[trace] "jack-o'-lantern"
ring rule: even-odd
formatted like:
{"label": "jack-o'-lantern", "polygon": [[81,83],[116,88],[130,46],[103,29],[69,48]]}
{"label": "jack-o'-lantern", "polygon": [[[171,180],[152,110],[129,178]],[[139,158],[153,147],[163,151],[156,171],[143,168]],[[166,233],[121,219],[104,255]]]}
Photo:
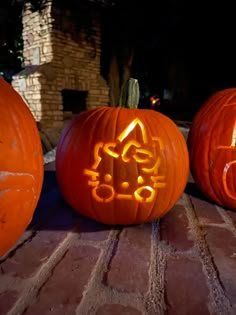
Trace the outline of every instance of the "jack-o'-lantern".
{"label": "jack-o'-lantern", "polygon": [[236,210],[236,177],[235,179],[236,166],[236,88],[228,88],[214,93],[206,100],[195,116],[191,126],[187,142],[190,156],[190,164],[191,172],[196,184],[202,193],[209,199],[218,204]]}
{"label": "jack-o'-lantern", "polygon": [[31,220],[39,198],[42,186],[43,178],[43,158],[41,142],[36,123],[29,109],[20,96],[5,80],[0,79],[0,256],[4,255],[17,241],[26,229]]}
{"label": "jack-o'-lantern", "polygon": [[[66,201],[76,210],[84,215],[106,224],[135,224],[153,220],[160,217],[170,210],[182,193],[187,181],[189,170],[189,162],[186,141],[174,122],[162,114],[151,110],[143,110],[135,108],[114,108],[105,106],[100,108],[84,112],[72,120],[63,131],[58,143],[56,157],[56,171],[59,187]],[[123,89],[122,96],[127,100],[123,103],[127,107],[133,107],[128,103],[137,104],[138,85],[137,80],[129,79],[127,89]],[[126,93],[132,87],[132,93]]]}

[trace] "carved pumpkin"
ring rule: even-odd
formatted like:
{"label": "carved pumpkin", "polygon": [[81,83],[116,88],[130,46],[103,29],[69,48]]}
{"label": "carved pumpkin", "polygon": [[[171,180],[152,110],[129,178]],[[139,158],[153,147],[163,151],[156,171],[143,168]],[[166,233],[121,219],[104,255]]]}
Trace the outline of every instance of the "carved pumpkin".
{"label": "carved pumpkin", "polygon": [[[114,108],[107,106],[84,112],[72,120],[63,131],[58,143],[56,157],[56,171],[59,187],[66,201],[76,210],[84,215],[106,224],[135,224],[153,220],[162,216],[175,204],[185,188],[189,171],[189,162],[186,141],[176,125],[167,117],[152,110],[144,110],[132,108]],[[122,93],[128,105],[130,101],[135,103],[135,97]],[[129,87],[133,85],[138,90],[137,81],[129,79]]]}
{"label": "carved pumpkin", "polygon": [[41,142],[35,121],[30,111],[18,93],[4,80],[0,78],[0,257],[4,254],[13,246],[23,233],[30,222],[38,201],[42,186],[43,178],[43,158]]}
{"label": "carved pumpkin", "polygon": [[218,204],[229,208],[236,209],[236,146],[236,88],[229,88],[217,92],[211,95],[202,106],[194,118],[190,130],[187,142],[190,156],[190,164],[191,172],[196,184],[205,196],[209,199]]}

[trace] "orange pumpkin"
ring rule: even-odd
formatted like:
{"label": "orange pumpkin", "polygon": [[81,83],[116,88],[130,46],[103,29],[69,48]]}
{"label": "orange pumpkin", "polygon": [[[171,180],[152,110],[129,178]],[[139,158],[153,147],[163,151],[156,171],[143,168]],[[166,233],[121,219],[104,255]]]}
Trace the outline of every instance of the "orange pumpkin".
{"label": "orange pumpkin", "polygon": [[84,112],[70,122],[63,131],[58,143],[56,157],[56,171],[59,187],[66,201],[76,210],[84,215],[106,224],[120,224],[124,225],[142,223],[156,219],[162,216],[171,209],[182,193],[186,185],[189,171],[189,162],[186,141],[174,122],[162,114],[151,110],[144,110],[132,108],[114,108],[105,106],[100,108]]}
{"label": "orange pumpkin", "polygon": [[38,201],[42,186],[43,178],[43,158],[41,142],[35,121],[30,111],[18,93],[4,80],[0,78],[0,256],[6,253],[16,242],[20,237],[30,222]]}
{"label": "orange pumpkin", "polygon": [[190,166],[192,174],[196,184],[202,193],[209,199],[218,204],[232,209],[236,209],[236,178],[235,180],[236,169],[236,88],[229,88],[217,92],[211,95],[202,106],[196,115],[192,123],[187,141],[190,155]]}

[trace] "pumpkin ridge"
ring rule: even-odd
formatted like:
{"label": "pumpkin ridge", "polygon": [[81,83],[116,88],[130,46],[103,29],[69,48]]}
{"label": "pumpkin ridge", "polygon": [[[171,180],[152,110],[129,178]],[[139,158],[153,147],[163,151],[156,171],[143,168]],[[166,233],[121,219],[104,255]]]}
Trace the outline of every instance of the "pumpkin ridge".
{"label": "pumpkin ridge", "polygon": [[[109,117],[114,115],[115,111],[114,112],[114,108],[110,107],[110,108],[108,107],[105,112],[101,110],[102,115],[100,115],[97,119],[97,121],[95,125],[97,124],[99,126],[104,124],[102,123],[105,119],[106,117],[106,124],[108,125],[110,124]],[[94,210],[97,208],[96,205],[95,200],[91,200],[92,206],[94,213],[96,213],[96,217],[97,221],[101,221],[102,219],[100,214],[99,211]],[[114,213],[112,211],[111,213],[111,208],[113,211],[113,207],[110,207],[109,212],[109,216],[114,217]],[[110,131],[110,128],[105,127],[101,129],[103,130],[103,131],[106,135],[108,128]],[[102,139],[104,138],[104,134],[103,134],[99,137]],[[111,139],[115,138],[115,135],[112,134]],[[114,203],[114,199],[112,202]],[[89,146],[92,146],[92,142],[91,145]]]}
{"label": "pumpkin ridge", "polygon": [[[210,133],[209,141],[206,144],[207,147],[210,147],[210,145],[214,136],[212,130],[214,130],[216,125],[218,122],[218,118],[221,114],[221,113],[219,110],[218,113],[214,114],[216,115],[213,125],[212,124],[210,130],[208,130],[208,133]],[[208,186],[212,193],[210,193],[209,198],[212,199],[211,195],[217,196],[217,190],[216,192],[215,187],[210,184],[211,183],[213,179],[212,176],[213,176],[212,172],[209,172],[208,175]],[[208,150],[208,161],[211,161],[211,154],[212,154],[211,150]],[[212,103],[214,104],[217,103],[219,101],[216,99],[215,103]],[[217,198],[216,196],[217,202],[219,202],[218,196]],[[223,97],[222,95],[222,100],[220,101],[223,101]],[[208,163],[208,167],[209,169],[209,165]],[[212,109],[213,105],[211,107]]]}
{"label": "pumpkin ridge", "polygon": [[[90,116],[90,114],[88,118],[83,124],[84,124],[84,128],[87,129],[86,126],[86,124],[90,124],[91,125],[90,130],[90,136],[88,140],[89,147],[92,147],[93,141],[93,135],[96,134],[97,136],[98,132],[96,130],[96,126],[102,125],[101,123],[105,118],[106,117],[110,115],[109,112],[113,109],[108,107],[104,107],[102,108],[97,109],[99,110],[95,110],[94,115]],[[100,221],[101,219],[99,212],[99,210],[97,210],[97,208],[96,204],[94,200],[88,198],[89,202],[89,207],[87,208],[91,209],[92,215],[92,216],[96,218],[97,221]],[[106,128],[101,128],[103,129],[101,130],[106,132]],[[103,135],[99,137],[103,139]],[[100,133],[99,133],[100,135],[102,134]]]}
{"label": "pumpkin ridge", "polygon": [[[175,147],[173,144],[173,140],[174,139],[170,138],[169,134],[174,134],[179,133],[179,137],[178,138],[177,136],[175,141],[179,141],[178,142],[177,146],[182,148],[182,152],[179,153],[179,160],[186,152],[184,154],[184,145],[183,140],[185,143],[185,139],[184,139],[182,134],[176,125],[172,125],[174,126],[169,126],[169,127],[166,131],[168,139],[170,144],[171,150],[174,154],[175,156]],[[181,175],[186,177],[182,180],[182,178],[179,179],[179,183],[175,183],[178,185],[179,185],[183,186],[181,190],[181,191],[184,190],[183,182],[187,182],[188,176],[188,172],[186,172],[186,174],[181,173],[183,174]],[[170,194],[173,198],[173,196],[176,188],[174,184],[174,183],[171,182],[171,189]],[[173,199],[169,199],[169,204],[168,202],[167,208],[169,208],[173,207],[174,204]],[[175,168],[171,171],[175,173],[171,176],[174,178],[178,177],[177,176],[177,168]],[[180,198],[180,194],[174,199],[178,199]],[[185,163],[188,163],[188,161],[185,161]],[[182,165],[181,161],[180,163],[179,161],[180,165]],[[176,160],[176,164],[178,163]],[[181,184],[180,182],[181,179]],[[171,129],[172,127],[172,131]]]}
{"label": "pumpkin ridge", "polygon": [[[208,129],[207,134],[206,134],[204,135],[200,128],[197,132],[197,129],[194,134],[194,141],[199,143],[199,149],[201,153],[199,157],[199,154],[195,154],[194,156],[191,154],[192,159],[195,161],[195,159],[200,159],[199,163],[201,161],[207,159],[209,160],[210,156],[210,152],[209,151],[207,152],[205,147],[209,147],[209,143],[210,145],[212,139],[210,135],[208,142],[207,140],[205,144],[201,144],[203,143],[202,137],[204,140],[204,136],[206,139],[208,134],[211,134]],[[202,117],[207,121],[209,120],[209,115],[207,115],[208,112],[212,113],[212,109],[214,111],[215,104],[217,103],[217,95],[214,95],[214,99],[212,100],[211,105],[209,108],[205,108],[205,106],[202,107],[199,112],[199,114],[201,110],[201,114],[196,116],[192,124],[192,125],[196,126],[199,125],[199,118]],[[207,184],[210,188],[209,189],[213,191],[212,192],[214,195],[214,192],[210,186],[210,173],[207,179]],[[203,156],[204,152],[206,152],[207,156],[205,159]],[[189,137],[191,140],[191,136],[192,134],[190,129],[190,131]],[[203,145],[203,147],[201,150],[200,149]],[[192,163],[192,161],[190,165],[191,167]],[[191,148],[194,149],[194,147]]]}
{"label": "pumpkin ridge", "polygon": [[[142,213],[141,206],[141,204],[137,203],[136,204],[134,208],[134,215],[133,222],[135,222],[140,221],[140,217]],[[136,168],[135,173],[136,171],[136,176],[138,179],[138,174],[142,173],[140,171],[141,167],[140,164],[136,163]],[[132,121],[139,116],[138,113],[139,115],[139,110],[134,110],[136,111],[131,111],[133,112],[133,116]],[[137,129],[135,129],[135,139],[137,139]],[[147,127],[146,128],[147,130]]]}
{"label": "pumpkin ridge", "polygon": [[[209,140],[206,144],[206,148],[207,147],[211,148],[212,139],[216,136],[215,135],[212,131],[217,129],[216,127],[219,122],[218,120],[221,115],[222,115],[220,110],[216,111],[215,109],[214,117],[214,121],[212,125],[212,122],[210,127],[208,131],[208,132],[210,135]],[[215,199],[211,196],[213,195],[214,196],[217,203],[220,203],[220,199],[218,196],[218,189],[214,185],[210,185],[213,180],[213,176],[212,172],[208,172],[209,177],[208,178],[208,186],[211,192],[208,191],[207,194],[209,194],[209,199],[213,200]],[[211,112],[212,110],[212,109],[216,103],[218,104],[223,103],[227,103],[231,97],[222,95],[219,93],[216,98],[215,103],[212,103],[211,108]],[[211,157],[212,151],[210,150],[208,150],[208,161],[212,161]],[[208,169],[209,167],[209,162],[208,164]],[[218,107],[220,106],[215,106]]]}
{"label": "pumpkin ridge", "polygon": [[[121,112],[121,108],[118,108],[117,111],[113,111],[115,116],[114,121],[115,121],[114,126],[115,126],[114,131],[114,133],[112,135],[112,139],[115,139],[116,135],[118,134],[117,129],[119,119]],[[112,211],[111,209],[112,213],[111,215],[112,219],[112,222],[115,222],[115,212],[116,202],[113,198],[112,203],[112,207],[111,205]],[[113,159],[112,162],[112,167],[111,165],[112,170],[112,174],[116,173],[115,172],[115,164]]]}
{"label": "pumpkin ridge", "polygon": [[[149,221],[153,214],[154,208],[154,206],[156,203],[158,208],[158,204],[157,199],[159,191],[158,193],[158,190],[155,196],[155,198],[152,202],[152,204],[149,208],[149,213],[147,215],[147,221]],[[146,113],[144,120],[146,127],[147,130],[149,135],[151,135],[155,134],[154,130],[152,129],[152,125],[153,124],[149,123],[146,122],[150,122],[150,120],[148,116],[148,113]],[[157,150],[155,147],[155,153],[157,156]]]}

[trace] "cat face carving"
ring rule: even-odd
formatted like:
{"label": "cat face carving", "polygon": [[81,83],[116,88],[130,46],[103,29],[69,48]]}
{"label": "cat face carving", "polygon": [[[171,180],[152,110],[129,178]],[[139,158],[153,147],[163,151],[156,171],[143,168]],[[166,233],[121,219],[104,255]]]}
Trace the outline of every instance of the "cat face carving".
{"label": "cat face carving", "polygon": [[[84,175],[89,176],[88,185],[92,187],[92,195],[95,200],[99,202],[110,202],[115,198],[119,199],[134,200],[144,203],[153,201],[155,199],[158,189],[165,187],[164,175],[159,174],[159,168],[161,164],[161,156],[156,154],[164,149],[161,139],[157,137],[148,137],[145,127],[141,120],[137,118],[132,121],[118,136],[114,141],[106,143],[98,142],[94,148],[94,162],[89,169],[84,169]],[[141,136],[138,141],[133,135],[138,132]]]}

